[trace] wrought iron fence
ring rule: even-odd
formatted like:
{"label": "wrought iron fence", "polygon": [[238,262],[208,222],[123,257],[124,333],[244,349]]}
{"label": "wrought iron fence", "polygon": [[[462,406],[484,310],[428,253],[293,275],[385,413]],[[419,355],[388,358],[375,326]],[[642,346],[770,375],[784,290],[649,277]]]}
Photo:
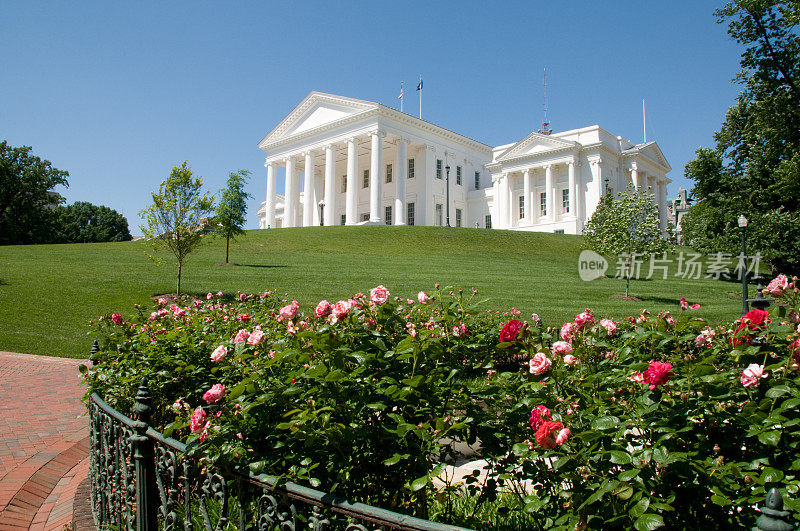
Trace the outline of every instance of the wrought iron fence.
{"label": "wrought iron fence", "polygon": [[374,529],[426,530],[432,531],[459,530],[464,528],[436,523],[359,503],[289,482],[279,485],[273,477],[236,470],[225,470],[210,466],[187,456],[187,445],[164,436],[149,426],[152,400],[144,378],[139,386],[133,411],[136,421],[115,410],[96,394],[92,394],[90,402],[91,455],[91,502],[96,524],[101,528],[149,530],[193,529],[197,526],[209,531],[233,528],[290,531],[297,529],[363,531]]}

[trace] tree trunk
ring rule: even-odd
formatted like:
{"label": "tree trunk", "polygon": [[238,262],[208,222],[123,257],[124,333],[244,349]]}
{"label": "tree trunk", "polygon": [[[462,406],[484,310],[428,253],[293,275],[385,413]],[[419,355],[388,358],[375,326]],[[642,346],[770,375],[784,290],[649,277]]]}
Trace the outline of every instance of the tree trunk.
{"label": "tree trunk", "polygon": [[181,290],[181,278],[182,268],[182,264],[179,260],[178,270],[177,285],[176,293],[178,298],[179,296],[180,298]]}
{"label": "tree trunk", "polygon": [[226,264],[228,264],[229,260],[229,250],[230,234],[227,234],[226,241]]}

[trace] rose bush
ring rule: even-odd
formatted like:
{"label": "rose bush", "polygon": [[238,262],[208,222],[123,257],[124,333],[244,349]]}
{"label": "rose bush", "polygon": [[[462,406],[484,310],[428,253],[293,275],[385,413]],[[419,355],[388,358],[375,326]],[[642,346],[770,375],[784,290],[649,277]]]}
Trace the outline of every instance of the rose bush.
{"label": "rose bush", "polygon": [[[165,302],[124,318],[113,315],[102,318],[94,329],[102,349],[85,377],[91,392],[97,392],[120,411],[130,411],[139,378],[147,377],[155,400],[155,426],[216,462],[241,465],[399,511],[477,528],[484,524],[448,510],[428,514],[433,499],[472,495],[479,503],[515,499],[512,509],[527,514],[532,526],[559,528],[708,528],[753,526],[755,509],[771,486],[783,488],[787,508],[798,516],[800,421],[798,298],[795,279],[780,280],[778,301],[768,315],[754,314],[724,326],[707,323],[683,300],[676,303],[677,314],[641,312],[617,323],[586,308],[570,323],[546,328],[538,317],[527,323],[514,308],[508,312],[478,311],[473,294],[442,288],[412,299],[393,297],[383,285],[334,304],[323,301],[307,308],[269,292],[227,300],[217,294],[200,301],[187,300],[169,311]],[[486,472],[467,476],[464,485],[433,486],[445,466],[465,457],[458,451],[470,445],[487,464]]]}

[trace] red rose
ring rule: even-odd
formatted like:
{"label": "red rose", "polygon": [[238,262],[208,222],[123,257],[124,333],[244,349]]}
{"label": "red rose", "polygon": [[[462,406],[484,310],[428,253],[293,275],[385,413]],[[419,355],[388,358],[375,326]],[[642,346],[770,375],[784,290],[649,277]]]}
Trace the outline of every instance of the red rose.
{"label": "red rose", "polygon": [[[746,329],[752,331],[760,331],[770,322],[769,313],[760,309],[753,309],[745,314],[741,319],[740,324],[736,330],[736,335]],[[738,344],[743,340],[749,344],[751,338],[748,334],[743,336],[731,338],[731,342],[734,346]]]}
{"label": "red rose", "polygon": [[554,449],[559,445],[556,439],[563,428],[563,424],[559,422],[546,421],[540,425],[536,432],[535,438],[540,447],[550,449]]}
{"label": "red rose", "polygon": [[499,338],[500,342],[508,342],[516,340],[517,337],[523,325],[520,321],[516,320],[509,320],[503,327],[500,333]]}
{"label": "red rose", "polygon": [[656,361],[652,361],[643,376],[643,382],[647,384],[650,390],[654,390],[659,385],[666,384],[673,375],[671,371],[672,367],[671,363],[667,363]]}

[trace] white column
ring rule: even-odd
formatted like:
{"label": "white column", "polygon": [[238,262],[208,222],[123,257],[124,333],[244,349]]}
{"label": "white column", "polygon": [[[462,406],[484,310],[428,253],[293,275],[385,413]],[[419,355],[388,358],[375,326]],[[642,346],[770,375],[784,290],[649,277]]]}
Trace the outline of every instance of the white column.
{"label": "white column", "polygon": [[545,173],[545,182],[546,202],[547,218],[550,220],[555,220],[554,197],[554,188],[551,165],[544,165]]}
{"label": "white column", "polygon": [[570,210],[569,215],[572,218],[577,218],[578,214],[577,191],[575,175],[574,160],[567,161],[568,173],[568,183],[569,205]]}
{"label": "white column", "polygon": [[285,162],[286,173],[285,182],[285,191],[284,208],[283,227],[295,227],[295,220],[296,206],[294,201],[296,184],[295,181],[295,167],[293,157],[288,157]]}
{"label": "white column", "polygon": [[323,224],[326,226],[331,226],[335,224],[335,217],[336,209],[335,200],[336,196],[335,191],[335,162],[333,148],[331,144],[325,145],[325,165],[324,188],[324,201],[325,205],[323,213]]}
{"label": "white column", "polygon": [[492,175],[493,199],[493,207],[490,213],[491,213],[493,224],[492,223],[493,228],[501,228],[500,221],[500,217],[499,213],[500,211],[499,204],[501,191],[500,180],[500,176],[496,175]]}
{"label": "white column", "polygon": [[267,172],[267,188],[265,214],[265,228],[275,228],[275,211],[276,189],[276,165],[274,161],[266,162]]}
{"label": "white column", "polygon": [[370,177],[370,223],[382,223],[381,209],[382,205],[382,142],[383,131],[375,131],[371,133],[371,154]]}
{"label": "white column", "polygon": [[532,213],[531,170],[528,168],[523,171],[523,185],[524,207],[524,217],[526,225],[531,225],[533,220]]}
{"label": "white column", "polygon": [[602,166],[602,159],[597,159],[596,161],[592,161],[596,169],[595,172],[595,178],[597,185],[597,192],[596,197],[597,203],[601,199],[605,191],[604,186]]}
{"label": "white column", "polygon": [[398,225],[406,225],[406,187],[407,157],[407,140],[401,137],[398,141],[397,148],[396,161],[393,170],[396,188],[396,194],[393,211],[393,224]]}
{"label": "white column", "polygon": [[501,228],[506,229],[511,228],[510,199],[510,177],[508,173],[503,173],[501,177],[501,191],[500,214],[499,218],[502,220],[502,224]]}
{"label": "white column", "polygon": [[355,138],[349,138],[347,142],[347,166],[346,189],[346,225],[352,225],[358,223],[357,214],[357,179],[356,175],[357,169],[357,150]]}
{"label": "white column", "polygon": [[303,227],[313,226],[314,222],[314,213],[316,208],[314,193],[314,161],[313,156],[309,150],[305,154],[304,189],[303,214]]}
{"label": "white column", "polygon": [[631,166],[631,176],[633,184],[636,190],[641,190],[641,184],[639,176],[638,169],[636,162],[633,162]]}

